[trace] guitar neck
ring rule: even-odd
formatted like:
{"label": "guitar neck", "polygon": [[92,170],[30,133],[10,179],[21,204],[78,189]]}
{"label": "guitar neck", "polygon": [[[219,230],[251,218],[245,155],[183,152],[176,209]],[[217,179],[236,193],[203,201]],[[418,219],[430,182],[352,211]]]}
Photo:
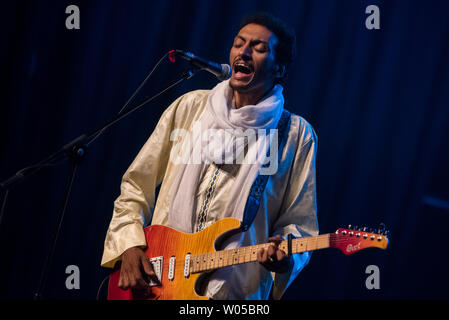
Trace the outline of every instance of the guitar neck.
{"label": "guitar neck", "polygon": [[[192,255],[190,258],[190,263],[191,273],[201,272],[234,265],[257,261],[257,253],[261,248],[266,249],[273,243],[265,243],[257,245],[238,248],[205,253],[203,254]],[[323,234],[323,235],[301,238],[291,240],[291,250],[292,254],[328,248],[330,247],[330,234]],[[287,253],[288,251],[288,241],[282,241],[279,245],[280,249]]]}

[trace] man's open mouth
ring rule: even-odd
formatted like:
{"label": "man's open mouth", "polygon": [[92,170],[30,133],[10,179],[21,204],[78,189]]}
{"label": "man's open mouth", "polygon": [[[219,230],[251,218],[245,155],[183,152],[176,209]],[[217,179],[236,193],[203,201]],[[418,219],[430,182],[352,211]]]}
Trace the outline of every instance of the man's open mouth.
{"label": "man's open mouth", "polygon": [[251,66],[241,63],[236,63],[234,66],[234,70],[236,73],[240,72],[245,74],[249,74],[253,72]]}
{"label": "man's open mouth", "polygon": [[233,67],[233,75],[234,73],[236,79],[246,80],[250,78],[252,75],[254,71],[254,70],[253,66],[247,63],[240,61],[238,62],[236,62]]}

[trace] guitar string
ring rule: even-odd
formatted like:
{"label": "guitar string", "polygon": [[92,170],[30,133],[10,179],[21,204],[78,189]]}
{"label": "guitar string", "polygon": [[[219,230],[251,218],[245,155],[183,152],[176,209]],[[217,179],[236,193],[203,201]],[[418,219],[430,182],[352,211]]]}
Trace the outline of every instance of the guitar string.
{"label": "guitar string", "polygon": [[[209,252],[198,254],[191,255],[191,260],[193,260],[198,256],[204,257],[208,259],[207,255],[213,255],[215,256],[221,253],[224,255],[230,255],[232,256],[237,255],[239,256],[254,255],[254,250],[243,249],[246,248],[252,248],[258,250],[271,244],[269,243],[256,245],[238,248],[234,249],[229,249]],[[298,251],[298,247],[301,246],[300,242],[305,244],[305,248],[312,247],[316,244],[322,245],[325,244],[330,246],[329,242],[336,244],[346,243],[349,241],[346,239],[329,239],[329,237],[319,239],[313,240],[307,240],[307,242],[311,241],[313,243],[304,243],[306,242],[304,238],[294,239],[295,240],[300,240],[295,242],[294,248]],[[286,240],[279,245],[283,250],[287,245]],[[359,239],[368,242],[370,242],[378,239],[371,240],[369,237],[366,239]],[[311,248],[310,251],[316,250],[315,248]],[[253,251],[252,253],[246,251]],[[308,250],[304,250],[304,252]]]}
{"label": "guitar string", "polygon": [[[272,243],[261,244],[257,245],[242,247],[234,249],[228,249],[224,250],[214,251],[191,255],[191,260],[198,256],[203,256],[207,258],[207,255],[216,255],[220,253],[224,255],[228,254],[233,255],[240,255],[238,256],[246,255],[250,255],[255,253],[245,252],[250,250],[243,248],[250,248],[259,249],[268,246]],[[320,245],[327,244],[331,242],[334,244],[348,243],[348,239],[330,239],[330,237],[324,237],[320,239],[320,238],[314,240],[310,239],[305,240],[305,238],[292,239],[295,241],[295,249],[297,250],[300,245],[300,242],[304,243],[309,241],[313,243],[304,244],[306,248],[309,247],[315,243]],[[371,243],[372,240],[374,242],[378,238],[372,239],[368,236],[366,239],[356,238],[351,239],[359,239]],[[285,248],[287,245],[287,241],[283,241],[278,247]],[[316,250],[311,248],[310,252],[311,251]],[[307,250],[302,251],[306,252]]]}
{"label": "guitar string", "polygon": [[[296,252],[294,253],[298,253],[317,250],[331,247],[330,241],[334,244],[348,243],[348,238],[343,239],[337,235],[333,234],[327,234],[325,235],[320,235],[313,239],[301,238],[293,239]],[[206,257],[206,259],[210,259],[206,256],[211,255],[215,256],[221,253],[223,255],[222,260],[226,259],[231,260],[235,259],[235,256],[244,257],[254,255],[254,253],[248,252],[249,250],[243,248],[253,248],[256,250],[269,246],[271,243],[262,244],[238,248],[234,249],[230,249],[208,252],[200,254],[195,254],[191,255],[191,261],[195,259],[196,256]],[[366,238],[362,238],[356,237],[350,239],[359,239],[363,241],[369,242],[373,241],[378,240],[376,236],[375,239],[371,239],[371,235]],[[301,246],[301,242],[305,245],[304,249],[305,248],[311,247],[310,250],[299,251],[297,247]],[[283,240],[279,246],[283,248],[287,247],[287,241]],[[184,269],[184,265],[175,264],[175,270],[180,269]],[[169,264],[165,263],[163,266],[164,269],[169,269]],[[321,247],[324,243],[326,246],[322,248],[315,248],[319,244]],[[229,262],[231,266],[233,262]],[[203,264],[208,262],[202,262]],[[197,259],[202,260],[198,258]]]}
{"label": "guitar string", "polygon": [[[271,243],[257,245],[244,247],[233,249],[229,249],[217,251],[208,252],[200,254],[191,255],[191,261],[198,259],[202,265],[209,262],[201,262],[202,258],[210,259],[209,255],[214,256],[214,259],[221,258],[216,256],[222,254],[221,260],[228,259],[229,261],[237,258],[234,256],[240,257],[244,257],[254,255],[254,250],[243,249],[246,248],[253,248],[256,250],[269,246]],[[327,235],[321,235],[322,238],[308,239],[303,238],[293,239],[294,243],[294,248],[298,253],[317,250],[326,248],[331,247],[330,241],[334,244],[348,243],[348,239],[330,239],[335,237]],[[301,241],[304,245],[304,249],[310,247],[310,250],[301,251],[297,248],[301,246]],[[284,250],[287,245],[287,241],[283,241],[279,246]],[[368,242],[377,240],[377,238],[372,240],[369,236],[365,239],[359,239]],[[176,264],[177,268],[182,269],[185,267],[182,265]],[[169,269],[169,264],[164,263],[164,268]],[[317,245],[322,246],[323,244],[327,246],[320,248],[316,248]],[[253,251],[252,253],[246,251]],[[351,238],[353,239],[357,239],[359,238]],[[230,262],[231,266],[233,264]]]}
{"label": "guitar string", "polygon": [[[248,251],[240,248],[247,248],[254,247],[258,249],[269,246],[272,243],[266,243],[253,246],[243,247],[235,249],[230,249],[210,252],[202,254],[196,254],[191,256],[191,262],[195,262],[195,258],[200,262],[199,270],[195,271],[194,264],[190,264],[189,273],[195,273],[227,266],[258,261],[256,260],[251,260],[254,253]],[[338,236],[334,234],[330,234],[326,235],[321,235],[322,238],[308,239],[303,238],[293,239],[294,240],[311,241],[312,243],[305,247],[316,244],[315,247],[309,250],[300,251],[293,253],[295,254],[309,251],[313,251],[328,248],[330,248],[330,240],[335,244],[347,243],[348,239],[329,239]],[[180,270],[184,270],[184,264],[175,264],[173,271],[177,272]],[[162,271],[168,272],[170,268],[169,263],[163,263]],[[296,241],[295,250],[298,250],[299,241]],[[279,245],[285,247],[287,242],[285,241]],[[209,255],[215,256],[215,259],[209,260]],[[369,238],[365,239],[360,239],[366,241],[375,241]],[[223,253],[221,258],[219,261],[220,256],[216,257],[218,253]],[[201,261],[204,256],[209,261]],[[320,248],[316,248],[316,246],[322,246],[324,243],[324,247]],[[241,261],[243,257],[243,261]]]}

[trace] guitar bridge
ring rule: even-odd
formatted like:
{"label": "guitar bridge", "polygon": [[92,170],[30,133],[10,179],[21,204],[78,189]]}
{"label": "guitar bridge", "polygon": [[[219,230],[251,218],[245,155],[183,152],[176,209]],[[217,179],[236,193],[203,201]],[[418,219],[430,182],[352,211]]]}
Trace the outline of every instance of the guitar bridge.
{"label": "guitar bridge", "polygon": [[[159,283],[162,283],[162,279],[163,261],[163,257],[162,256],[158,257],[150,258],[149,260],[152,265],[153,269],[154,272],[159,281]],[[160,285],[154,281],[150,279],[149,280],[149,286],[155,286]]]}

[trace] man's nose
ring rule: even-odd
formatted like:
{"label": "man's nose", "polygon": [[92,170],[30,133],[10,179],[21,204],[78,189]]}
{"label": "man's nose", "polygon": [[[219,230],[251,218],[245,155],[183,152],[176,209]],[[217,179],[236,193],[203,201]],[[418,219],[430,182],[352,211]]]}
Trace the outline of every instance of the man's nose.
{"label": "man's nose", "polygon": [[240,56],[242,56],[244,58],[251,58],[252,52],[252,51],[251,47],[247,44],[246,44],[242,46],[240,52]]}

